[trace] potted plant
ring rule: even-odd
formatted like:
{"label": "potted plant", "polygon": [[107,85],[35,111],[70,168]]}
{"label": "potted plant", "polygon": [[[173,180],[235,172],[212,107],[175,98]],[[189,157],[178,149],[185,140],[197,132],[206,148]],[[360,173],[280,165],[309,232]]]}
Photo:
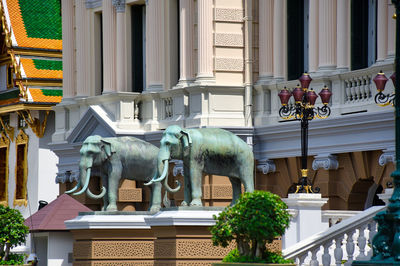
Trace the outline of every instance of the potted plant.
{"label": "potted plant", "polygon": [[7,207],[0,205],[0,265],[18,265],[24,263],[25,257],[23,254],[16,254],[10,253],[11,248],[23,244],[29,231],[27,226],[24,225],[24,218],[18,210]]}
{"label": "potted plant", "polygon": [[261,265],[268,265],[268,263],[277,263],[281,264],[294,265],[292,261],[284,259],[281,254],[275,253],[267,250],[266,244],[271,242],[277,237],[282,236],[289,225],[290,216],[287,210],[287,205],[282,201],[278,195],[265,191],[256,191],[252,193],[244,193],[237,201],[235,205],[226,208],[218,217],[214,216],[216,223],[210,230],[212,235],[213,245],[227,247],[231,241],[235,240],[237,244],[237,248],[233,250],[224,258],[222,263],[217,263],[213,265],[237,265],[239,261],[245,265],[249,263],[265,263]]}

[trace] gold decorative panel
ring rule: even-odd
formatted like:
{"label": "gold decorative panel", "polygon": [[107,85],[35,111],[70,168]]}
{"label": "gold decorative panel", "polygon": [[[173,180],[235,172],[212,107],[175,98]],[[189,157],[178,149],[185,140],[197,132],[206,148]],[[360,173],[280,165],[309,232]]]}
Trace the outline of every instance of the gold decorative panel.
{"label": "gold decorative panel", "polygon": [[8,205],[8,188],[9,168],[9,147],[10,141],[4,132],[2,132],[0,136],[0,204],[6,206]]}
{"label": "gold decorative panel", "polygon": [[14,200],[14,205],[23,206],[21,205],[27,206],[27,186],[28,168],[27,159],[28,144],[29,138],[22,129],[18,133],[16,140],[16,157],[15,178],[16,184]]}

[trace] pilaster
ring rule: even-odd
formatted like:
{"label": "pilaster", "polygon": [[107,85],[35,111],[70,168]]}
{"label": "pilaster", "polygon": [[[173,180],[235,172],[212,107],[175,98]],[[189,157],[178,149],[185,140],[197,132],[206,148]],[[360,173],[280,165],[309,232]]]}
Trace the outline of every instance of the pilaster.
{"label": "pilaster", "polygon": [[393,59],[395,55],[395,35],[396,35],[395,31],[396,23],[395,25],[396,20],[392,18],[395,13],[395,8],[393,4],[392,4],[390,0],[389,3],[387,6],[388,10],[388,14],[387,18],[388,22],[388,41],[387,45],[388,45],[387,51],[388,53],[388,57],[392,58]]}
{"label": "pilaster", "polygon": [[114,7],[111,1],[103,1],[102,8],[103,6],[103,36],[105,36],[103,39],[103,94],[117,91],[116,82],[116,26],[116,12]]}
{"label": "pilaster", "polygon": [[336,69],[337,62],[336,59],[337,29],[336,16],[337,0],[332,0],[328,1],[320,0],[319,3],[319,61],[318,70],[321,71],[332,70]]}
{"label": "pilaster", "polygon": [[196,82],[201,84],[214,83],[215,79],[213,71],[213,62],[214,58],[213,51],[213,1],[205,0],[198,0],[197,7],[198,5],[198,20],[197,24],[198,30],[198,72],[196,78]]}
{"label": "pilaster", "polygon": [[308,71],[311,72],[315,72],[318,70],[319,54],[319,0],[309,0],[309,53],[309,66]]}
{"label": "pilaster", "polygon": [[350,64],[350,5],[350,0],[341,0],[337,2],[337,69],[341,71],[345,71],[349,70]]}
{"label": "pilaster", "polygon": [[127,91],[126,68],[126,41],[125,37],[126,35],[126,31],[125,0],[113,0],[112,3],[115,7],[117,20],[116,18],[116,48],[117,46],[116,55],[116,88],[118,92]]}
{"label": "pilaster", "polygon": [[273,39],[272,39],[274,27],[273,28],[274,16],[274,0],[265,0],[259,2],[259,54],[262,56],[259,56],[259,78],[258,83],[262,83],[269,80],[273,77]]}
{"label": "pilaster", "polygon": [[148,0],[146,6],[146,76],[146,82],[147,86],[146,91],[159,91],[163,89],[163,69],[165,64],[164,51],[164,11],[165,1]]}
{"label": "pilaster", "polygon": [[83,97],[90,96],[89,79],[88,81],[89,69],[89,54],[88,50],[89,38],[89,33],[87,19],[88,16],[86,6],[84,1],[75,1],[75,14],[76,40],[76,78],[77,96]]}
{"label": "pilaster", "polygon": [[75,76],[75,43],[74,22],[75,18],[74,13],[74,1],[68,0],[62,0],[62,25],[63,47],[62,51],[63,57],[63,98],[71,98],[76,95],[75,84],[76,77]]}
{"label": "pilaster", "polygon": [[388,19],[387,21],[388,13],[388,1],[386,0],[377,1],[377,55],[377,62],[382,61],[383,61],[387,58],[388,52]]}
{"label": "pilaster", "polygon": [[273,75],[274,79],[283,80],[285,77],[285,70],[284,66],[285,54],[285,35],[286,31],[284,26],[285,24],[286,13],[285,10],[285,0],[274,0],[273,12],[274,16],[273,17],[273,49],[274,47],[273,54]]}
{"label": "pilaster", "polygon": [[194,17],[194,0],[180,0],[179,4],[180,6],[180,34],[179,38],[180,44],[180,72],[179,85],[186,85],[189,83],[194,81],[194,63],[193,59],[194,39],[193,33],[194,25],[193,17]]}

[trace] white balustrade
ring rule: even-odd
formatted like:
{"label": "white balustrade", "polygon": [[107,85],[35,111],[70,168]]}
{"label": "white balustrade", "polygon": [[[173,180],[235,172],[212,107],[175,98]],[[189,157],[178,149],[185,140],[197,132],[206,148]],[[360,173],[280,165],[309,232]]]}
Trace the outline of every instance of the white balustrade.
{"label": "white balustrade", "polygon": [[[377,230],[376,222],[372,219],[376,214],[386,208],[385,206],[374,206],[351,217],[344,216],[341,222],[333,225],[327,230],[309,237],[282,251],[285,258],[294,259],[298,265],[325,265],[351,265],[352,261],[357,260],[368,260],[372,254],[370,243]],[[328,217],[325,210],[325,219]]]}

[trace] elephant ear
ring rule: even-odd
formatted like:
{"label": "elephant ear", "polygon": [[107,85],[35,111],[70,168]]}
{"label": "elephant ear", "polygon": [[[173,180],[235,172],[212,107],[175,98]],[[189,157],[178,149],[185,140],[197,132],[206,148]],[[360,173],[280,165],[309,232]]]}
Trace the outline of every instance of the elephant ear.
{"label": "elephant ear", "polygon": [[107,156],[107,157],[111,157],[112,153],[115,153],[115,149],[111,143],[107,141],[103,140],[101,140],[103,144],[103,148]]}
{"label": "elephant ear", "polygon": [[182,129],[181,131],[182,137],[183,145],[185,149],[188,147],[192,144],[192,140],[190,136],[189,132],[186,131]]}

